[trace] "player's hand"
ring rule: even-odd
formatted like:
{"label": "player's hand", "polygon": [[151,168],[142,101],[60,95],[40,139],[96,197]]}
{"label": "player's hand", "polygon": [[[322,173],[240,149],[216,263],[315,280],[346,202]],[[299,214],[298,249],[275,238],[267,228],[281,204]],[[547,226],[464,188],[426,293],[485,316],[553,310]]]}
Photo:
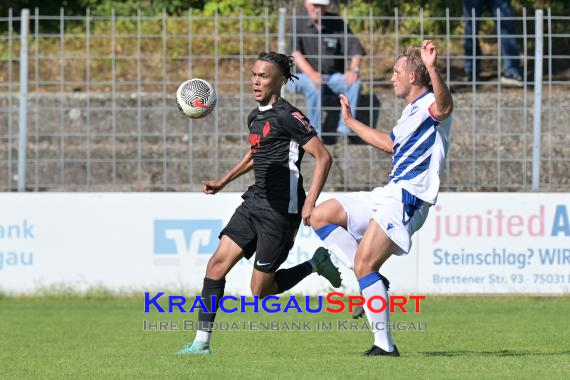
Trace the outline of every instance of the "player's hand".
{"label": "player's hand", "polygon": [[348,99],[343,93],[339,95],[341,107],[341,115],[344,120],[346,125],[350,128],[346,122],[349,119],[353,118],[353,117]]}
{"label": "player's hand", "polygon": [[320,73],[316,71],[315,71],[307,76],[309,77],[309,78],[317,90],[320,87],[322,83],[322,77]]}
{"label": "player's hand", "polygon": [[345,72],[344,77],[346,84],[347,87],[351,87],[356,81],[358,78],[358,73],[351,71],[353,70],[348,70],[350,71]]}
{"label": "player's hand", "polygon": [[312,202],[305,201],[301,214],[303,223],[306,226],[310,226],[310,217],[315,206]]}
{"label": "player's hand", "polygon": [[204,180],[206,181],[202,181],[202,189],[204,193],[209,194],[215,194],[221,190],[222,190],[225,185],[222,181],[218,180]]}
{"label": "player's hand", "polygon": [[430,40],[423,40],[421,48],[421,58],[423,62],[428,69],[434,67],[437,59],[437,50],[435,44]]}

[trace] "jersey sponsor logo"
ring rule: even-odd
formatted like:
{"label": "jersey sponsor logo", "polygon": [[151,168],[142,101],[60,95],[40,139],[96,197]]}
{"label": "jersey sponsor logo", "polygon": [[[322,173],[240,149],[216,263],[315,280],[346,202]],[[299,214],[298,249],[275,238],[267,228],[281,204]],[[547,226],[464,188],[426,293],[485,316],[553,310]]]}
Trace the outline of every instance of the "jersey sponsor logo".
{"label": "jersey sponsor logo", "polygon": [[252,148],[254,147],[258,148],[260,147],[261,135],[251,133],[249,136],[249,142]]}
{"label": "jersey sponsor logo", "polygon": [[209,220],[154,220],[154,255],[182,255],[193,254],[191,255],[213,254],[217,246],[217,237],[222,228],[222,219],[213,219]]}
{"label": "jersey sponsor logo", "polygon": [[262,135],[264,138],[270,133],[271,129],[269,121],[266,121],[266,122],[262,131]]}
{"label": "jersey sponsor logo", "polygon": [[388,231],[394,227],[395,226],[391,223],[388,223],[387,228],[386,227],[387,231]]}
{"label": "jersey sponsor logo", "polygon": [[257,150],[252,148],[260,148],[261,146],[261,137],[265,138],[270,132],[271,128],[269,122],[267,121],[264,125],[264,126],[262,130],[262,134],[258,134],[252,133],[249,134],[249,142],[253,152],[254,154]]}
{"label": "jersey sponsor logo", "polygon": [[263,262],[257,261],[256,265],[259,266],[265,266],[271,264],[268,262]]}
{"label": "jersey sponsor logo", "polygon": [[310,124],[306,118],[301,112],[297,111],[296,111],[291,114],[291,115],[299,121],[307,130],[307,131],[311,131],[311,127]]}

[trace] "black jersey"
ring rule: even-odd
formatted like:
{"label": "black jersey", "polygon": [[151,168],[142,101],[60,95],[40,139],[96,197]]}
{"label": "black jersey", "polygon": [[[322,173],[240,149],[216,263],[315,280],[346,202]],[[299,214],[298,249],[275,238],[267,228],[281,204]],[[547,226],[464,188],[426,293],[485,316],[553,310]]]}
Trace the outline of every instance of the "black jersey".
{"label": "black jersey", "polygon": [[303,187],[303,179],[301,173],[301,163],[304,153],[302,146],[317,134],[303,113],[282,98],[280,98],[271,106],[262,110],[256,108],[248,115],[249,140],[253,157],[253,165],[255,177],[255,183],[247,192],[253,192],[253,200],[258,207],[270,207],[281,213],[288,213],[293,214],[300,213],[306,196]]}

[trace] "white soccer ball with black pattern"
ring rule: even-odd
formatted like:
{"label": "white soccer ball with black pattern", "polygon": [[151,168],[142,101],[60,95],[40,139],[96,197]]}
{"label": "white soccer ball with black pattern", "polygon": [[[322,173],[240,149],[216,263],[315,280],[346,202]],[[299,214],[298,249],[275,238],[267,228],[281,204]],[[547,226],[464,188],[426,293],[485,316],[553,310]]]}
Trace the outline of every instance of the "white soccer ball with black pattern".
{"label": "white soccer ball with black pattern", "polygon": [[178,109],[186,116],[190,118],[197,119],[205,117],[214,110],[217,100],[217,96],[215,90],[211,84],[202,79],[195,78],[186,81],[179,86],[176,93],[176,101]]}

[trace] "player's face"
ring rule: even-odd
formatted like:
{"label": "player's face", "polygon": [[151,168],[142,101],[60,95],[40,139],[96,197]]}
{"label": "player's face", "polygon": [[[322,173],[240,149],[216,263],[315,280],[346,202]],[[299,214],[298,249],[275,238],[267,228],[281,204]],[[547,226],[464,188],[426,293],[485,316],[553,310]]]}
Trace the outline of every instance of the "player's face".
{"label": "player's face", "polygon": [[400,98],[406,98],[411,90],[411,77],[405,66],[406,58],[402,56],[395,64],[393,68],[393,74],[391,78],[391,81],[393,85],[395,95]]}
{"label": "player's face", "polygon": [[275,101],[280,94],[282,85],[286,82],[278,67],[274,63],[258,60],[254,64],[252,71],[252,88],[255,99],[258,102],[262,105],[270,104]]}

